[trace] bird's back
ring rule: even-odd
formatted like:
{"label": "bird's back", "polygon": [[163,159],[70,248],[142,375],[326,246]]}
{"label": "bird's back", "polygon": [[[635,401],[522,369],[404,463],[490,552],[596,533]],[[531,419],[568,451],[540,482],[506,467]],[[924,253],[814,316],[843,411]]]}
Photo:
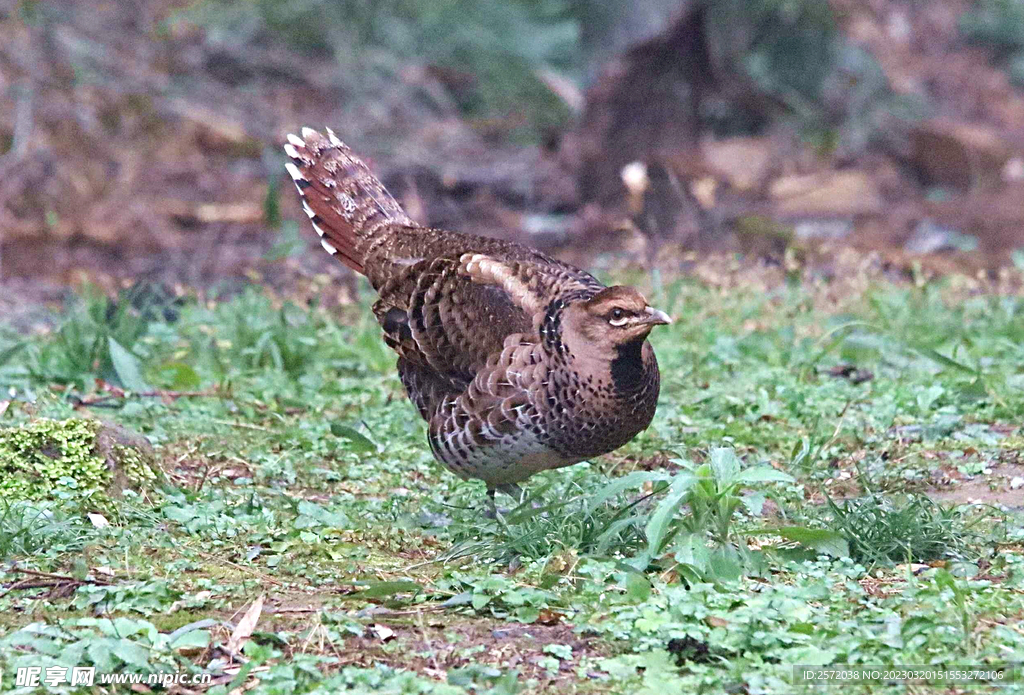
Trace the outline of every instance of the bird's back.
{"label": "bird's back", "polygon": [[305,128],[301,139],[291,135],[286,150],[293,160],[287,165],[303,201],[304,208],[327,251],[353,269],[365,275],[380,297],[373,310],[385,332],[385,338],[407,364],[429,368],[462,387],[502,348],[507,335],[538,331],[548,304],[564,296],[596,293],[603,287],[592,275],[518,243],[421,226],[412,221],[369,169],[329,129],[327,137]]}

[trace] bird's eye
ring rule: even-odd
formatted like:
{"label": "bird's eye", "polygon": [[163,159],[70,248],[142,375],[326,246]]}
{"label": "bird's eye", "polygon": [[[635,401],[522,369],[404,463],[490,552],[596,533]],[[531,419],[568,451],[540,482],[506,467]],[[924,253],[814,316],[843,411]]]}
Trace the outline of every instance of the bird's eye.
{"label": "bird's eye", "polygon": [[615,308],[609,315],[609,323],[614,326],[623,326],[627,321],[627,316],[625,311],[620,308]]}

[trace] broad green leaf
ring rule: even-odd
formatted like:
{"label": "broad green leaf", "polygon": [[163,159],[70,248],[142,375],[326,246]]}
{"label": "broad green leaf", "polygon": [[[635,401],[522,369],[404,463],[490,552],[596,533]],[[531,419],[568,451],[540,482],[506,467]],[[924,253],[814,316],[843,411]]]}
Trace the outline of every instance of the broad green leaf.
{"label": "broad green leaf", "polygon": [[167,519],[181,523],[186,523],[199,516],[192,506],[184,506],[168,505],[161,508],[161,512]]}
{"label": "broad green leaf", "polygon": [[761,515],[766,497],[763,492],[756,492],[751,494],[742,496],[740,500],[743,505],[751,515],[756,517]]}
{"label": "broad green leaf", "polygon": [[141,633],[145,633],[149,636],[155,639],[158,633],[154,629],[150,622],[142,620],[136,620],[124,617],[117,617],[110,622],[111,630],[110,634],[121,638]]}
{"label": "broad green leaf", "polygon": [[713,580],[720,581],[737,581],[743,573],[743,564],[737,551],[730,545],[720,545],[710,552],[708,564],[708,573]]}
{"label": "broad green leaf", "polygon": [[373,452],[378,452],[377,445],[370,439],[352,427],[338,423],[331,423],[330,430],[334,436],[348,439],[351,445],[352,450],[360,453]]}
{"label": "broad green leaf", "polygon": [[626,593],[629,598],[639,603],[646,601],[650,597],[651,591],[651,584],[644,575],[636,572],[626,572]]}
{"label": "broad green leaf", "polygon": [[738,485],[749,485],[754,483],[769,482],[796,482],[792,475],[765,465],[761,465],[741,471],[735,476],[732,482]]}
{"label": "broad green leaf", "polygon": [[172,649],[200,649],[210,646],[210,633],[202,629],[193,629],[195,630],[180,636],[176,639],[168,646]]}
{"label": "broad green leaf", "polygon": [[465,605],[473,603],[474,594],[471,592],[466,591],[455,595],[445,601],[441,605],[441,607],[445,608]]}
{"label": "broad green leaf", "polygon": [[740,462],[733,448],[716,448],[711,450],[710,455],[710,464],[719,483],[719,487],[723,488],[733,483],[734,479],[740,473]]}
{"label": "broad green leaf", "polygon": [[96,639],[90,642],[86,649],[89,659],[98,670],[108,672],[113,671],[115,662],[113,658],[112,643],[117,641],[106,637],[105,639]]}
{"label": "broad green leaf", "polygon": [[152,390],[142,377],[140,363],[137,357],[118,343],[112,336],[108,340],[110,357],[116,373],[123,387],[128,390],[136,392],[144,392]]}
{"label": "broad green leaf", "polygon": [[629,489],[640,486],[647,482],[662,481],[669,481],[671,476],[667,474],[653,471],[637,471],[614,480],[602,488],[590,501],[588,507],[588,514],[591,514],[606,501]]}
{"label": "broad green leaf", "polygon": [[815,529],[794,526],[775,529],[758,533],[776,535],[797,542],[817,552],[839,558],[849,557],[849,544],[842,534],[834,531],[823,529]]}
{"label": "broad green leaf", "polygon": [[390,596],[401,593],[418,593],[422,591],[422,586],[415,581],[385,581],[372,583],[365,588],[356,593],[350,595],[350,598],[380,598]]}
{"label": "broad green leaf", "polygon": [[707,545],[705,533],[689,533],[682,536],[675,542],[675,561],[691,566],[701,574],[707,570],[710,559],[710,551]]}
{"label": "broad green leaf", "polygon": [[531,606],[521,606],[516,609],[514,614],[517,620],[524,623],[531,623],[536,622],[540,615],[540,611],[537,607]]}
{"label": "broad green leaf", "polygon": [[170,384],[170,388],[177,390],[188,390],[200,387],[201,379],[197,373],[190,365],[180,362],[170,362],[161,367],[160,372],[163,378]]}
{"label": "broad green leaf", "polygon": [[318,504],[302,499],[297,505],[298,517],[294,523],[295,527],[299,529],[308,529],[322,526],[337,529],[347,529],[350,525],[348,517],[342,512],[332,511]]}
{"label": "broad green leaf", "polygon": [[697,478],[690,473],[680,472],[675,475],[666,496],[661,501],[651,516],[645,528],[645,532],[648,540],[648,546],[644,553],[636,558],[634,566],[638,569],[645,570],[648,563],[659,553],[665,538],[668,534],[670,525],[683,501],[692,486],[697,482]]}

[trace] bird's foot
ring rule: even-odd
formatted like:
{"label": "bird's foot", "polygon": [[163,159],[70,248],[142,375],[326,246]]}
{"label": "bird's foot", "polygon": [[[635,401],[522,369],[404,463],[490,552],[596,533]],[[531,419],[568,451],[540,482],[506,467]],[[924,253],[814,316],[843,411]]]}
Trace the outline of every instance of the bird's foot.
{"label": "bird's foot", "polygon": [[508,514],[510,510],[503,508],[497,508],[495,500],[495,493],[499,491],[513,498],[517,503],[521,504],[524,498],[525,494],[521,486],[514,484],[506,484],[487,489],[488,503],[488,508],[484,513],[485,518],[492,519],[496,519],[499,511],[503,517]]}

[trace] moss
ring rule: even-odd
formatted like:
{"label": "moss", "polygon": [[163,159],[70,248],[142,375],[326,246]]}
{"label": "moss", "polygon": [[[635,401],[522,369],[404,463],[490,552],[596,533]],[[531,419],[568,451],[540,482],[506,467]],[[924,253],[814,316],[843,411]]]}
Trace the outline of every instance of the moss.
{"label": "moss", "polygon": [[197,613],[189,610],[179,610],[170,614],[154,614],[149,617],[150,622],[161,632],[168,633],[193,622],[197,620]]}
{"label": "moss", "polygon": [[66,493],[71,496],[89,496],[109,484],[109,475],[104,459],[93,450],[100,423],[78,419],[63,420],[40,419],[19,427],[0,429],[0,494],[9,499],[44,499]]}
{"label": "moss", "polygon": [[139,450],[119,444],[113,447],[113,452],[121,463],[127,476],[131,481],[139,483],[156,481],[157,476],[146,457]]}
{"label": "moss", "polygon": [[98,421],[76,418],[56,420],[42,418],[19,426],[0,428],[0,495],[9,500],[71,499],[75,500],[98,499],[117,495],[124,487],[152,483],[158,476],[147,440],[115,425],[107,425]]}

